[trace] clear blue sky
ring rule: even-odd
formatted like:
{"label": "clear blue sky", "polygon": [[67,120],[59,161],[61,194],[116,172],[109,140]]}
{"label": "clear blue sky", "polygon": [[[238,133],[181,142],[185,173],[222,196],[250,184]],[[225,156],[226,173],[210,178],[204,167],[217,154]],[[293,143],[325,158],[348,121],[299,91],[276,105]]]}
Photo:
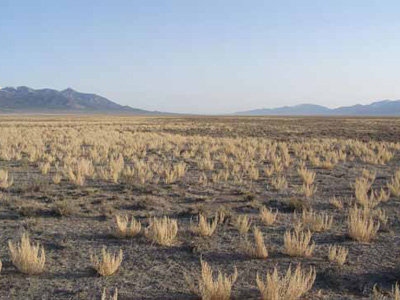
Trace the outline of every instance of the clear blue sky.
{"label": "clear blue sky", "polygon": [[227,1],[209,0],[156,1],[46,0],[0,0],[0,87],[25,85],[30,87],[63,89],[71,87],[79,91],[97,93],[119,103],[152,110],[198,113],[225,113],[256,108],[313,103],[334,107],[348,104],[365,103],[383,99],[400,99],[400,1],[339,0],[291,1]]}

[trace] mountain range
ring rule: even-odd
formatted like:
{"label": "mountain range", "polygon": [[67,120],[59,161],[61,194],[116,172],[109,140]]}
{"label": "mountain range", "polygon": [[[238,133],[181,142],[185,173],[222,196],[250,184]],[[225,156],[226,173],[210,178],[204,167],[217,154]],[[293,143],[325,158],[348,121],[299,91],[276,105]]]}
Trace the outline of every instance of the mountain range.
{"label": "mountain range", "polygon": [[[104,97],[94,94],[78,92],[70,88],[60,91],[52,89],[34,89],[23,86],[18,87],[8,87],[0,89],[0,113],[92,113],[150,115],[171,114],[155,111],[150,111],[118,104]],[[385,100],[366,105],[357,105],[341,107],[333,109],[318,105],[312,104],[304,104],[274,108],[267,108],[245,111],[234,113],[234,115],[263,116],[360,116],[400,116],[400,100]]]}
{"label": "mountain range", "polygon": [[122,114],[136,114],[138,115],[163,114],[157,111],[149,111],[120,105],[108,99],[95,94],[81,93],[70,88],[60,91],[52,89],[34,89],[23,86],[18,87],[7,87],[0,89],[0,113],[16,113],[20,112],[33,113],[99,113]]}
{"label": "mountain range", "polygon": [[303,104],[292,106],[287,106],[269,109],[267,108],[245,111],[234,113],[236,115],[263,116],[339,116],[400,116],[400,100],[384,100],[382,101],[374,102],[368,105],[363,105],[359,104],[351,106],[347,106],[331,109],[323,106],[311,104]]}

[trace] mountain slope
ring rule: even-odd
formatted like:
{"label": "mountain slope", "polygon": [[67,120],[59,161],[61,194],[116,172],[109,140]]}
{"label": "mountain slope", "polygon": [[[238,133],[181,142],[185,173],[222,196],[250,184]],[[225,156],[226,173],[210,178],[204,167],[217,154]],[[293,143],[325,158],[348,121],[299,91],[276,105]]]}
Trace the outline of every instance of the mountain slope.
{"label": "mountain slope", "polygon": [[323,115],[329,113],[331,110],[323,106],[316,105],[310,104],[300,104],[302,105],[291,106],[287,106],[278,108],[268,109],[259,109],[234,113],[240,115],[294,115],[292,114],[301,115]]}
{"label": "mountain slope", "polygon": [[17,88],[11,87],[0,89],[0,112],[46,112],[44,113],[55,112],[98,113],[115,113],[138,114],[160,114],[159,112],[155,112],[123,106],[95,94],[80,93],[70,88],[60,91],[49,89],[39,89],[37,90],[22,86]]}
{"label": "mountain slope", "polygon": [[389,100],[383,100],[385,101],[380,101],[367,105],[356,105],[332,109],[322,106],[310,104],[304,104],[293,106],[288,106],[270,109],[258,109],[235,113],[235,115],[272,115],[270,116],[278,115],[318,116],[316,115],[327,116],[339,116],[343,115],[348,116],[400,116],[400,100],[393,101]]}
{"label": "mountain slope", "polygon": [[400,100],[393,101],[387,100],[382,101],[378,101],[368,105],[357,105],[345,107],[340,107],[332,110],[333,115],[350,115],[371,116],[375,115],[382,116],[400,116]]}

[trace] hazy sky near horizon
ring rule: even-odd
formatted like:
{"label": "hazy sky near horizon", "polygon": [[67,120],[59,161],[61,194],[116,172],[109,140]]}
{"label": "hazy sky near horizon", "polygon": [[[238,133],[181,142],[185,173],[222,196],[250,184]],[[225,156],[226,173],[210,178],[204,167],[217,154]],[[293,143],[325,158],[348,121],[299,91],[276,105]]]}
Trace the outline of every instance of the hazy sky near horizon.
{"label": "hazy sky near horizon", "polygon": [[400,99],[400,1],[343,0],[243,1],[201,0],[161,1],[43,0],[0,0],[0,87],[25,85],[34,88],[64,89],[70,87],[82,92],[96,93],[124,105],[153,110],[194,113],[227,113],[258,108],[311,103],[334,107],[387,99]]}

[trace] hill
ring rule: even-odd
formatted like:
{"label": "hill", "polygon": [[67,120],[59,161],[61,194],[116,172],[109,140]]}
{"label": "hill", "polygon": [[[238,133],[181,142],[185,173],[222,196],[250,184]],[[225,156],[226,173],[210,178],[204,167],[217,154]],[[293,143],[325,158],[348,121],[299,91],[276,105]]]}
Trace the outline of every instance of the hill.
{"label": "hill", "polygon": [[400,100],[390,101],[392,100],[385,100],[383,101],[373,102],[372,104],[366,105],[360,105],[362,104],[331,109],[323,106],[310,104],[304,104],[293,106],[288,106],[270,109],[258,109],[234,113],[237,115],[276,115],[287,115],[310,116],[324,115],[329,116],[400,116]]}
{"label": "hill", "polygon": [[60,91],[52,89],[34,89],[23,86],[18,87],[7,87],[0,90],[0,112],[5,113],[25,112],[30,113],[98,113],[121,114],[138,114],[142,115],[155,114],[161,114],[160,112],[154,111],[149,111],[120,105],[104,97],[95,94],[81,93],[70,88]]}

